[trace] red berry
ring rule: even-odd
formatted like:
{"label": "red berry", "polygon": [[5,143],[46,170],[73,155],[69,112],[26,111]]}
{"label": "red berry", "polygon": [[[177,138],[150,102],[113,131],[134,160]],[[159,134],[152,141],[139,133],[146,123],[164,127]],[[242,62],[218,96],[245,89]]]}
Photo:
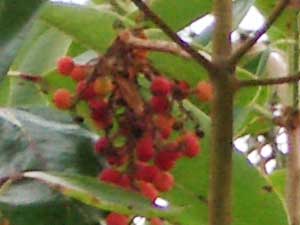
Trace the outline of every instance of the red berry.
{"label": "red berry", "polygon": [[200,148],[198,139],[196,135],[192,133],[189,133],[185,135],[183,140],[184,142],[185,148],[183,152],[184,155],[191,158],[196,156],[200,152]]}
{"label": "red berry", "polygon": [[109,145],[109,139],[107,137],[103,137],[103,138],[98,139],[96,143],[95,144],[95,151],[96,153],[100,153],[104,151]]}
{"label": "red berry", "polygon": [[86,81],[82,80],[84,81],[80,81],[77,85],[77,90],[76,88],[77,94],[81,97],[79,98],[87,100],[91,99],[96,96],[96,93],[94,91],[93,86],[94,85],[90,84],[87,85]]}
{"label": "red berry", "polygon": [[136,172],[135,173],[135,177],[137,180],[141,180],[145,181],[150,182],[152,183],[155,178],[159,173],[159,168],[157,166],[153,165],[149,165],[140,162],[140,163],[137,164]]}
{"label": "red berry", "polygon": [[173,130],[173,126],[175,122],[174,118],[173,117],[160,114],[158,115],[157,115],[154,121],[156,127],[159,128],[161,136],[165,139],[169,137]]}
{"label": "red berry", "polygon": [[164,223],[161,219],[157,218],[151,218],[150,224],[153,225],[164,225]]}
{"label": "red berry", "polygon": [[111,156],[107,156],[107,161],[110,165],[115,166],[119,166],[123,165],[127,162],[128,158],[128,156],[126,155],[113,155]]}
{"label": "red berry", "polygon": [[163,113],[167,111],[168,111],[170,105],[169,102],[168,98],[164,96],[153,96],[151,100],[151,105],[154,112],[159,113]]}
{"label": "red berry", "polygon": [[211,101],[213,98],[213,87],[210,82],[202,81],[198,83],[196,89],[196,95],[200,101],[207,102]]}
{"label": "red berry", "polygon": [[55,91],[53,98],[54,103],[57,108],[65,110],[71,108],[72,104],[72,95],[68,90],[64,89],[59,89]]}
{"label": "red berry", "polygon": [[154,184],[157,189],[158,190],[162,192],[166,192],[170,190],[171,190],[174,185],[174,179],[172,174],[168,172],[164,172],[162,171],[155,177],[154,182]]}
{"label": "red berry", "polygon": [[68,56],[64,56],[66,57],[61,57],[57,62],[57,69],[60,74],[65,75],[69,75],[72,71],[74,67],[74,62],[72,58]]}
{"label": "red berry", "polygon": [[190,91],[189,88],[190,90],[189,84],[187,82],[183,81],[179,81],[174,88],[173,95],[174,98],[178,100],[181,100],[187,97]]}
{"label": "red berry", "polygon": [[156,77],[152,82],[151,86],[151,90],[154,95],[160,95],[164,96],[168,95],[171,91],[171,86],[172,88],[171,82],[167,79],[163,77]]}
{"label": "red berry", "polygon": [[150,199],[153,203],[155,200],[158,196],[158,192],[156,188],[155,188],[153,184],[147,182],[141,181],[140,182],[140,188],[141,192],[143,195],[144,196],[149,199]]}
{"label": "red berry", "polygon": [[176,161],[180,156],[180,153],[176,151],[170,150],[162,150],[164,151],[160,151],[155,157],[154,161],[156,166],[161,169],[164,170],[168,170],[172,169],[175,165]]}
{"label": "red berry", "polygon": [[120,214],[114,213],[110,213],[106,218],[106,224],[109,225],[128,225],[129,223],[129,218],[126,216]]}
{"label": "red berry", "polygon": [[86,69],[81,66],[75,66],[72,71],[70,75],[71,76],[73,80],[78,81],[84,80],[86,78],[87,74],[87,73]]}
{"label": "red berry", "polygon": [[136,146],[136,150],[137,158],[142,161],[148,161],[154,156],[153,141],[151,137],[149,135],[138,140]]}
{"label": "red berry", "polygon": [[111,168],[107,168],[105,169],[101,172],[99,177],[101,181],[110,183],[117,184],[119,181],[121,177],[121,173],[118,171]]}
{"label": "red berry", "polygon": [[93,114],[91,116],[96,126],[100,129],[105,129],[111,126],[113,121],[112,119],[113,118],[108,115],[107,115],[104,117],[99,118],[95,113],[91,113]]}
{"label": "red berry", "polygon": [[117,185],[121,186],[119,187],[127,188],[127,189],[131,188],[131,182],[130,178],[127,174],[123,174],[120,178],[118,182],[117,181]]}
{"label": "red berry", "polygon": [[89,101],[89,108],[91,109],[93,116],[91,116],[95,119],[97,119],[101,120],[105,117],[107,116],[108,112],[108,106],[109,108],[108,102],[104,101],[105,100],[92,99],[90,100]]}

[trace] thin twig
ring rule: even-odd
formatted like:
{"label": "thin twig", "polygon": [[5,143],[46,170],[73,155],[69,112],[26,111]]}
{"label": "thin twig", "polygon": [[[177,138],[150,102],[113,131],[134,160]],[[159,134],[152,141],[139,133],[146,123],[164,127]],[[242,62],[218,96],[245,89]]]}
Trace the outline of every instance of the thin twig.
{"label": "thin twig", "polygon": [[141,0],[132,0],[139,9],[154,23],[169,37],[175,42],[183,49],[190,54],[193,59],[195,60],[207,70],[210,71],[214,71],[214,66],[206,57],[199,53],[188,44],[181,39],[160,17],[156,14]]}
{"label": "thin twig", "polygon": [[124,41],[130,46],[134,48],[146,49],[147,50],[160,52],[164,52],[180,56],[184,58],[191,58],[190,54],[185,51],[175,43],[174,42],[164,41],[159,40],[159,41],[148,40],[135,37],[132,35],[130,35],[126,37]]}
{"label": "thin twig", "polygon": [[263,34],[267,32],[267,31],[271,26],[277,19],[281,14],[286,7],[287,7],[290,0],[281,0],[275,7],[273,11],[268,18],[265,23],[260,29],[256,31],[253,37],[249,37],[244,43],[244,44],[239,47],[232,55],[229,60],[230,65],[236,65],[236,63],[240,60],[243,55],[247,53],[247,52],[257,41]]}
{"label": "thin twig", "polygon": [[239,85],[237,85],[241,88],[245,87],[258,86],[276,85],[281,84],[296,82],[300,80],[300,72],[299,72],[294,75],[287,76],[283,77],[275,78],[264,79],[250,80],[243,80],[239,81]]}

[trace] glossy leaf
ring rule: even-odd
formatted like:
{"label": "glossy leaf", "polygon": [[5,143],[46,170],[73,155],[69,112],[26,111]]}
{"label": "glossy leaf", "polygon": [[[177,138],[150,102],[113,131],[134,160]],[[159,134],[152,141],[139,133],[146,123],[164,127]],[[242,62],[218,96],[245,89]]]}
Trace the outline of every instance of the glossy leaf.
{"label": "glossy leaf", "polygon": [[[26,73],[31,74],[35,76],[42,76],[43,74],[52,70],[56,67],[56,63],[59,57],[66,54],[71,43],[71,39],[63,33],[54,28],[49,27],[40,34],[36,36],[31,37],[26,46],[20,57],[22,59],[17,59],[18,63],[14,65],[13,70],[21,71],[22,73]],[[43,25],[40,29],[44,29]]]}
{"label": "glossy leaf", "polygon": [[35,12],[44,1],[45,0],[32,0],[24,1],[8,0],[4,0],[0,2],[0,31],[1,35],[0,40],[0,50],[1,48],[0,57],[0,78],[4,76],[8,70],[10,65],[12,62],[23,41],[31,27],[32,23],[31,19]]}
{"label": "glossy leaf", "polygon": [[[100,168],[93,154],[93,148],[92,141],[96,136],[81,128],[73,124],[71,118],[67,115],[63,113],[47,109],[38,109],[34,110],[34,114],[26,111],[4,108],[0,108],[0,129],[1,133],[0,144],[0,175],[1,179],[21,171],[37,169],[41,170],[64,171],[73,172],[95,176]],[[48,188],[31,181],[12,183],[0,196],[0,209],[3,213],[5,217],[7,217],[16,225],[27,225],[29,221],[32,225],[52,224],[58,225],[63,224],[68,224],[72,221],[76,224],[84,224],[82,216],[76,208],[70,201],[60,197]],[[63,212],[67,213],[65,218],[58,216]],[[47,210],[49,206],[51,209]]]}
{"label": "glossy leaf", "polygon": [[151,202],[137,193],[123,189],[113,185],[104,183],[99,181],[95,178],[84,176],[75,175],[59,173],[47,173],[36,171],[24,173],[24,177],[35,179],[44,183],[57,190],[66,196],[71,197],[96,208],[132,215],[139,215],[149,217],[162,217],[172,219],[175,213],[180,213],[180,209],[170,206],[167,208],[161,208],[153,206]]}

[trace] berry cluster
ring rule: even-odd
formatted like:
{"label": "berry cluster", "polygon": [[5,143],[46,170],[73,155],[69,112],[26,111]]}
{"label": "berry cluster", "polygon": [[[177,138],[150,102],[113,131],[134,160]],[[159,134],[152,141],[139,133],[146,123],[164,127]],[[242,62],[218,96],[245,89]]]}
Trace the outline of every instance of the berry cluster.
{"label": "berry cluster", "polygon": [[[57,108],[65,110],[71,108],[76,103],[74,99],[86,101],[90,112],[90,116],[96,125],[104,131],[102,136],[95,144],[95,153],[106,160],[108,166],[99,173],[99,180],[130,190],[139,192],[152,202],[162,193],[170,191],[174,187],[175,181],[171,171],[179,159],[183,157],[192,158],[198,155],[201,150],[199,143],[199,132],[191,131],[190,127],[185,126],[187,121],[193,122],[180,102],[191,94],[195,94],[201,101],[210,101],[213,97],[212,86],[207,82],[199,82],[194,90],[184,81],[172,81],[156,71],[149,70],[149,63],[147,59],[147,51],[125,47],[118,47],[118,56],[111,57],[112,52],[106,60],[109,64],[105,63],[105,58],[100,59],[102,63],[100,67],[110,72],[106,74],[95,73],[93,79],[89,79],[93,70],[86,65],[76,65],[71,57],[62,57],[57,64],[57,70],[64,76],[70,76],[77,84],[77,92],[74,96],[67,89],[59,89],[54,93],[53,100]],[[127,225],[130,220],[127,216],[111,213],[106,218],[107,225]],[[149,222],[153,225],[159,225],[164,223],[158,218],[152,218]],[[140,73],[149,84],[147,88],[139,83]],[[117,60],[110,67],[112,59]],[[146,95],[141,94],[146,91]]]}

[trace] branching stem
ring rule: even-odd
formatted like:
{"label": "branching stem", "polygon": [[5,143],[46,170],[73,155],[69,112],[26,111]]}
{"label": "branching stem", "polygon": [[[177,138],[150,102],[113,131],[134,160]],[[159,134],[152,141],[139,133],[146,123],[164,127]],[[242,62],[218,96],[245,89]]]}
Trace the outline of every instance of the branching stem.
{"label": "branching stem", "polygon": [[276,78],[263,79],[251,80],[240,80],[238,86],[240,88],[258,86],[262,86],[275,85],[288,83],[292,83],[300,80],[300,72],[299,72],[294,75],[287,76]]}
{"label": "branching stem", "polygon": [[175,43],[174,42],[164,41],[159,40],[159,41],[148,40],[135,37],[132,35],[128,35],[124,41],[125,43],[134,48],[141,49],[145,49],[151,51],[163,52],[172,54],[180,56],[184,58],[190,59],[191,57],[189,53],[188,53]]}
{"label": "branching stem", "polygon": [[191,47],[188,43],[184,42],[177,34],[177,33],[172,30],[163,20],[148,7],[146,3],[145,3],[141,0],[132,0],[141,11],[155,24],[172,40],[176,43],[184,50],[190,54],[192,58],[198,62],[201,65],[208,71],[213,71],[214,69],[214,65],[204,56]]}
{"label": "branching stem", "polygon": [[290,1],[291,0],[280,0],[276,6],[275,7],[273,11],[267,19],[265,23],[260,29],[256,31],[253,37],[249,37],[244,43],[243,45],[242,45],[234,52],[228,62],[232,65],[236,65],[243,55],[245,55],[248,51],[257,41],[263,34],[267,32],[267,31],[282,13],[284,10],[288,5]]}

